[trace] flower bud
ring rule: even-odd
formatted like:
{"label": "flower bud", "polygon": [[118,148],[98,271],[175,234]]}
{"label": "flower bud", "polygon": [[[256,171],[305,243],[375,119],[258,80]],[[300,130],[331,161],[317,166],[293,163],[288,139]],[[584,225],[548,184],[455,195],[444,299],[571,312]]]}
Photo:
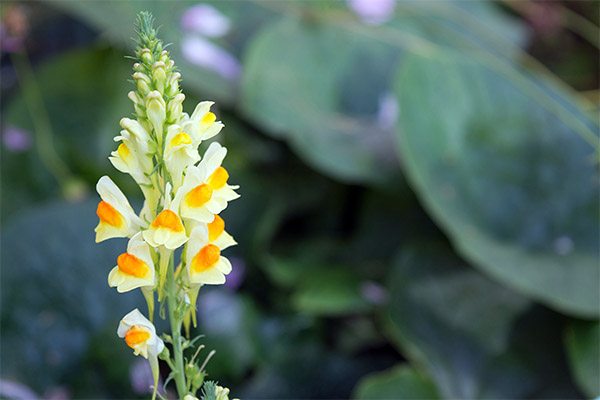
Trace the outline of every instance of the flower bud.
{"label": "flower bud", "polygon": [[165,102],[160,92],[156,91],[151,91],[146,97],[146,111],[148,118],[154,129],[159,145],[162,146],[163,125],[165,121],[166,115],[166,108]]}
{"label": "flower bud", "polygon": [[134,80],[136,81],[137,87],[141,95],[143,96],[147,95],[150,91],[150,87],[151,81],[149,77],[147,75],[140,72],[135,72],[133,75]]}
{"label": "flower bud", "polygon": [[128,98],[134,103],[134,107],[136,114],[140,117],[144,117],[145,113],[143,109],[144,104],[142,99],[139,95],[139,94],[133,91],[128,92]]}
{"label": "flower bud", "polygon": [[178,93],[173,99],[168,102],[167,110],[168,120],[169,123],[177,123],[180,119],[182,115],[183,107],[182,103],[186,96],[182,93]]}
{"label": "flower bud", "polygon": [[169,60],[169,55],[168,51],[164,50],[161,54],[160,61],[166,64]]}
{"label": "flower bud", "polygon": [[162,360],[170,360],[170,353],[169,349],[165,346],[162,351],[162,352],[158,354],[158,357]]}
{"label": "flower bud", "polygon": [[165,84],[166,76],[166,67],[163,61],[159,61],[153,64],[153,70],[152,74],[156,89],[162,94],[164,93]]}
{"label": "flower bud", "polygon": [[178,93],[179,89],[179,86],[178,81],[181,77],[180,73],[176,72],[169,75],[166,84],[166,91],[168,96],[174,96]]}
{"label": "flower bud", "polygon": [[140,55],[143,61],[147,63],[147,64],[151,64],[152,62],[152,54],[150,50],[146,48],[142,50]]}

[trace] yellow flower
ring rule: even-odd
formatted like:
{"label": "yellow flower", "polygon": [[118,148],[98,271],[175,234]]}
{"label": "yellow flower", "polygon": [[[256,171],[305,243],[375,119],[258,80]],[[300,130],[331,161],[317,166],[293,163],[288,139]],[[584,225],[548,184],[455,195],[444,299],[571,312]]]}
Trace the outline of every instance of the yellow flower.
{"label": "yellow flower", "polygon": [[138,184],[149,185],[151,182],[145,173],[142,158],[149,158],[146,156],[141,157],[138,152],[136,144],[127,130],[122,130],[120,136],[114,137],[115,141],[121,141],[116,151],[111,152],[109,159],[115,168],[121,172],[130,174]]}
{"label": "yellow flower", "polygon": [[157,392],[159,376],[159,369],[158,356],[164,349],[164,342],[156,335],[156,331],[154,325],[140,313],[138,309],[134,309],[121,320],[117,332],[118,336],[125,339],[127,345],[133,349],[135,355],[140,355],[149,360],[153,375],[154,387],[152,399],[154,400]]}
{"label": "yellow flower", "polygon": [[124,141],[130,150],[133,150],[138,160],[139,164],[146,173],[150,173],[153,168],[152,151],[150,146],[152,142],[150,131],[151,128],[147,122],[143,124],[138,121],[127,118],[122,118],[120,124],[123,129],[120,136],[115,137],[114,140],[117,141],[125,139]]}
{"label": "yellow flower", "polygon": [[225,283],[225,275],[229,274],[232,268],[231,264],[227,258],[221,256],[221,248],[215,244],[210,242],[210,233],[207,224],[199,224],[192,230],[186,250],[186,268],[190,285],[207,284],[221,284]]}
{"label": "yellow flower", "polygon": [[115,237],[131,237],[140,230],[142,223],[141,219],[135,214],[126,197],[108,176],[102,176],[98,182],[96,188],[102,200],[98,205],[97,212],[100,221],[95,229],[96,235],[96,242],[100,242],[107,239]]}
{"label": "yellow flower", "polygon": [[136,308],[125,316],[120,322],[117,332],[118,336],[125,339],[127,345],[133,349],[135,355],[141,355],[145,358],[158,356],[164,348],[164,343],[156,334],[154,325],[140,313],[138,309]]}
{"label": "yellow flower", "polygon": [[225,231],[225,222],[220,215],[215,215],[213,221],[209,223],[199,223],[195,221],[191,221],[185,226],[192,230],[199,225],[206,225],[209,233],[209,243],[213,244],[217,246],[222,250],[223,250],[237,244],[237,243],[234,239],[229,233]]}
{"label": "yellow flower", "polygon": [[165,195],[166,201],[163,209],[152,222],[147,230],[143,231],[143,237],[145,241],[153,247],[163,246],[168,249],[173,250],[178,248],[188,240],[183,224],[178,214],[171,208],[170,201],[170,195],[171,191],[170,184],[167,184]]}
{"label": "yellow flower", "polygon": [[154,265],[148,244],[143,241],[141,232],[139,232],[130,239],[127,248],[127,252],[120,255],[117,260],[117,264],[110,272],[108,278],[109,287],[117,287],[117,291],[121,293],[129,291],[139,287],[153,287],[155,284],[155,270]]}
{"label": "yellow flower", "polygon": [[216,117],[214,113],[210,112],[210,108],[214,103],[209,101],[205,101],[198,104],[190,117],[184,114],[181,125],[183,130],[189,133],[195,142],[199,144],[203,141],[211,138],[218,134],[224,125],[220,121],[216,121]]}
{"label": "yellow flower", "polygon": [[226,208],[227,202],[240,197],[234,190],[239,186],[232,186],[227,184],[229,174],[221,164],[228,150],[217,143],[212,143],[207,150],[204,157],[198,166],[191,166],[187,168],[183,185],[179,188],[173,201],[173,208],[178,209],[183,218],[190,218],[200,222],[213,222],[214,215],[218,214]]}
{"label": "yellow flower", "polygon": [[165,152],[163,157],[168,171],[173,179],[174,191],[180,187],[183,176],[183,172],[185,168],[196,163],[200,158],[197,149],[199,142],[193,140],[191,136],[187,133],[178,125],[171,125],[167,131]]}

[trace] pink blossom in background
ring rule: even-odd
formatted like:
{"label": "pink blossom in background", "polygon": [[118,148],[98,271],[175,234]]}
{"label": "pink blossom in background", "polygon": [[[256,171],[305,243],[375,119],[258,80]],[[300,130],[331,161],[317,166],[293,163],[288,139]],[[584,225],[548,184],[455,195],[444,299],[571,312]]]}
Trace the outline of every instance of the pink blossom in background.
{"label": "pink blossom in background", "polygon": [[181,21],[181,26],[184,31],[189,31],[197,33],[207,37],[219,37],[223,36],[229,32],[231,24],[229,18],[228,18],[218,10],[212,6],[207,4],[199,4],[189,8],[183,13]]}
{"label": "pink blossom in background", "polygon": [[24,152],[30,148],[32,144],[32,138],[30,133],[13,126],[8,125],[2,132],[2,142],[5,147],[10,151],[16,153]]}
{"label": "pink blossom in background", "polygon": [[183,55],[188,62],[211,70],[230,80],[237,80],[241,71],[241,66],[235,57],[230,53],[221,47],[213,43],[204,37],[197,35],[191,35],[183,38],[181,43]]}
{"label": "pink blossom in background", "polygon": [[388,21],[392,18],[394,13],[396,0],[347,0],[348,7],[365,23],[370,24],[382,24]]}

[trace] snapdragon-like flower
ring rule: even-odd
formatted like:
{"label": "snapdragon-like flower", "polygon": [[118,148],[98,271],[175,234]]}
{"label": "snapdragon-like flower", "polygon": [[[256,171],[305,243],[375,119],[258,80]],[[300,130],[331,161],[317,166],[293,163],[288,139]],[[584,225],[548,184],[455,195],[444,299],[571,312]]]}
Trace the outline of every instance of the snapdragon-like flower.
{"label": "snapdragon-like flower", "polygon": [[207,150],[202,160],[198,166],[191,166],[187,168],[185,178],[173,201],[173,207],[179,210],[182,217],[206,223],[213,221],[214,215],[218,214],[226,208],[228,202],[240,197],[234,190],[239,187],[226,184],[230,174],[220,165],[228,151],[218,143],[212,143]]}
{"label": "snapdragon-like flower", "polygon": [[142,315],[140,311],[136,308],[125,316],[120,322],[117,333],[120,338],[124,338],[128,346],[133,349],[135,355],[142,355],[145,359],[151,356],[155,357],[163,351],[164,347],[164,342],[156,335],[156,331],[154,325]]}
{"label": "snapdragon-like flower", "polygon": [[[210,232],[208,224],[199,224],[192,230],[186,250],[186,265],[187,277],[191,285],[212,284],[221,284],[225,283],[225,276],[231,272],[232,266],[228,259],[221,255],[222,248],[210,241]],[[222,234],[222,232],[213,232],[213,236]],[[220,230],[220,225],[215,229]]]}
{"label": "snapdragon-like flower", "polygon": [[129,291],[139,287],[153,287],[155,284],[155,274],[154,263],[152,259],[149,246],[142,238],[141,232],[139,232],[131,238],[128,244],[127,252],[120,255],[117,259],[117,265],[110,272],[108,278],[109,287],[117,287],[117,291],[121,293]]}
{"label": "snapdragon-like flower", "polygon": [[[135,111],[135,119],[123,118],[120,122],[122,131],[113,139],[120,144],[108,159],[116,169],[131,176],[139,186],[145,198],[144,205],[139,215],[134,212],[127,199],[108,176],[101,177],[96,188],[101,198],[97,211],[100,222],[96,228],[96,241],[117,237],[130,237],[126,251],[118,256],[117,263],[108,275],[108,283],[120,293],[140,288],[148,304],[149,320],[136,309],[122,319],[117,332],[135,352],[149,360],[153,373],[155,399],[159,376],[158,354],[171,368],[179,398],[193,396],[202,383],[203,377],[193,358],[185,366],[183,351],[195,342],[183,338],[180,331],[183,324],[188,334],[190,317],[195,321],[195,305],[200,287],[205,284],[222,284],[232,269],[230,261],[221,255],[221,251],[237,243],[225,230],[225,222],[218,214],[227,207],[228,202],[239,197],[235,190],[238,186],[228,185],[229,173],[221,165],[228,151],[218,143],[211,143],[201,159],[198,148],[202,143],[218,134],[224,126],[211,111],[212,102],[206,101],[198,104],[191,116],[183,112],[184,95],[179,86],[180,75],[156,34],[151,14],[143,12],[138,17],[138,44],[133,76],[137,89],[128,94]],[[162,337],[171,344],[173,353],[167,349],[152,324],[156,290],[162,307],[160,315],[164,319],[167,309],[172,332]],[[176,250],[186,245],[179,262]],[[212,384],[215,393],[227,394]]]}
{"label": "snapdragon-like flower", "polygon": [[153,375],[154,385],[153,395],[152,399],[155,400],[160,373],[158,361],[158,356],[165,349],[164,342],[157,335],[154,325],[140,313],[138,309],[136,308],[125,316],[120,322],[117,331],[118,336],[125,339],[126,344],[133,349],[135,355],[140,355],[149,360]]}
{"label": "snapdragon-like flower", "polygon": [[214,103],[215,102],[207,101],[203,101],[198,104],[189,118],[185,113],[183,116],[182,125],[182,129],[189,131],[195,141],[199,143],[202,141],[210,139],[219,133],[223,127],[222,121],[216,121],[216,115],[209,110]]}
{"label": "snapdragon-like flower", "polygon": [[156,217],[147,230],[143,231],[143,237],[145,241],[153,247],[163,246],[168,249],[173,250],[178,248],[184,244],[188,239],[184,226],[179,216],[176,211],[172,209],[170,198],[171,194],[170,185],[167,184],[165,199],[164,208]]}
{"label": "snapdragon-like flower", "polygon": [[188,166],[196,163],[200,158],[197,149],[198,143],[193,141],[191,136],[178,125],[171,125],[168,129],[166,137],[166,146],[164,154],[164,159],[166,167],[173,179],[174,190],[176,190],[181,186],[181,182],[183,178],[183,171]]}
{"label": "snapdragon-like flower", "polygon": [[100,242],[107,239],[117,237],[130,237],[139,231],[142,222],[140,218],[136,215],[125,196],[108,176],[102,176],[98,182],[96,188],[102,200],[97,207],[97,214],[99,218],[99,223],[95,229],[96,235],[96,242]]}

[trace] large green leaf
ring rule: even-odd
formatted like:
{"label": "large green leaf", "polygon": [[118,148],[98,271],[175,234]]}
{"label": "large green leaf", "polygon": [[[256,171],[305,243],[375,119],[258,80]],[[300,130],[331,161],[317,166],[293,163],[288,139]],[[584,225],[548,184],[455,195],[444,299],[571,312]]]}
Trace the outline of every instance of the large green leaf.
{"label": "large green leaf", "polygon": [[525,298],[489,279],[475,270],[467,267],[452,252],[448,246],[429,243],[404,247],[389,279],[390,302],[388,312],[391,338],[412,361],[425,367],[434,381],[441,396],[445,398],[521,398],[536,395],[542,389],[548,389],[547,395],[559,397],[577,395],[569,382],[564,382],[564,376],[568,376],[564,358],[560,352],[560,328],[554,314],[529,310],[531,303]]}
{"label": "large green leaf", "polygon": [[589,398],[597,398],[600,394],[600,323],[597,321],[593,322],[581,321],[573,321],[568,328],[566,338],[566,347],[568,356],[575,379],[580,387],[586,394]]}
{"label": "large green leaf", "polygon": [[594,150],[583,138],[593,141],[593,123],[561,92],[518,74],[508,73],[500,66],[492,68],[472,60],[439,52],[431,57],[413,56],[399,71],[396,90],[403,113],[397,133],[398,145],[409,180],[431,215],[449,236],[460,253],[490,275],[560,311],[585,316],[598,315],[600,305],[598,237],[598,171],[592,160]]}
{"label": "large green leaf", "polygon": [[400,54],[391,47],[354,34],[343,29],[322,24],[311,24],[288,18],[267,27],[257,35],[248,50],[245,60],[242,87],[242,108],[251,119],[269,130],[277,137],[284,138],[307,162],[321,171],[345,181],[382,184],[397,178],[399,164],[392,149],[392,136],[389,128],[377,122],[378,110],[392,79],[393,68]]}
{"label": "large green leaf", "polygon": [[439,398],[435,387],[431,381],[411,367],[406,365],[400,365],[389,370],[382,372],[371,374],[361,380],[355,390],[353,398],[361,400],[412,399],[426,399],[431,400]]}

